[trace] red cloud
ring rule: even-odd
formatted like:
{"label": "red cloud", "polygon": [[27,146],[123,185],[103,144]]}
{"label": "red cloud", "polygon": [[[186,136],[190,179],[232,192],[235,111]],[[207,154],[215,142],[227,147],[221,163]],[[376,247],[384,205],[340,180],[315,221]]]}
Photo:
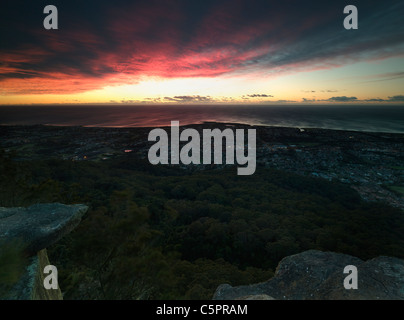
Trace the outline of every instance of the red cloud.
{"label": "red cloud", "polygon": [[268,75],[329,68],[357,59],[390,56],[397,53],[390,50],[370,51],[376,48],[382,48],[387,38],[368,39],[359,43],[343,42],[346,36],[330,40],[321,33],[321,27],[336,15],[336,11],[324,12],[320,16],[315,12],[299,14],[291,10],[292,17],[288,20],[289,6],[284,6],[278,13],[261,12],[256,7],[253,20],[248,14],[250,2],[234,1],[214,6],[202,14],[192,14],[174,1],[160,3],[147,2],[130,7],[112,6],[109,11],[102,13],[102,23],[93,24],[88,21],[79,20],[66,27],[52,32],[42,29],[30,33],[37,39],[37,45],[24,46],[7,52],[0,50],[0,94],[72,93],[88,91],[112,85],[135,83],[143,76],[173,77],[213,77],[231,73],[250,72],[262,72]]}
{"label": "red cloud", "polygon": [[[118,85],[136,81],[140,76],[179,77],[213,77],[242,68],[244,63],[267,52],[265,48],[243,48],[266,28],[260,23],[254,27],[250,26],[232,32],[231,13],[224,19],[223,14],[214,13],[201,22],[195,35],[185,40],[182,30],[185,18],[177,8],[168,4],[157,6],[146,5],[129,10],[117,9],[111,12],[103,33],[99,35],[89,25],[81,24],[82,28],[75,30],[62,30],[58,32],[38,31],[34,34],[43,40],[46,50],[31,48],[1,55],[3,63],[0,70],[2,94],[33,94],[74,93],[97,89],[106,85]],[[41,67],[35,68],[39,63]]]}

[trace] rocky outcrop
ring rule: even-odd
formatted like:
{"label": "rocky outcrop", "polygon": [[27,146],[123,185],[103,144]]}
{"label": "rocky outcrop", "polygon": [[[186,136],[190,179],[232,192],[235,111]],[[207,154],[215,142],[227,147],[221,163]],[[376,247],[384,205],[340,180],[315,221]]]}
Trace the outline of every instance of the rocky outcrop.
{"label": "rocky outcrop", "polygon": [[[51,264],[48,259],[46,248],[52,245],[77,226],[88,207],[84,205],[66,205],[58,203],[52,203],[50,204],[38,204],[25,208],[20,207],[16,208],[0,208],[0,244],[10,247],[15,243],[22,246],[15,250],[22,250],[21,255],[27,257],[25,261],[25,265],[19,266],[15,266],[24,270],[15,283],[7,285],[0,283],[0,299],[37,300],[55,300],[62,299],[62,295],[60,289],[51,289],[47,290],[43,288],[44,275],[43,271],[45,266]],[[1,263],[8,263],[0,260],[0,270],[1,268]],[[2,275],[4,278],[8,275]]]}
{"label": "rocky outcrop", "polygon": [[74,205],[66,205],[58,203],[51,203],[49,204],[37,204],[26,208],[22,207],[12,208],[0,208],[0,241],[5,241],[17,239],[22,240],[26,247],[26,252],[31,255],[35,254],[39,251],[53,244],[76,227],[79,223],[83,214],[87,211],[88,207],[80,204]]}
{"label": "rocky outcrop", "polygon": [[[338,253],[310,250],[302,253],[283,258],[277,267],[274,277],[265,282],[252,285],[233,287],[227,284],[220,285],[214,295],[213,300],[239,299],[247,296],[251,297],[264,295],[281,300],[389,300],[404,299],[404,260],[383,256],[365,261],[352,256]],[[358,273],[358,289],[344,289],[344,279],[349,275],[342,272],[347,265],[353,265],[357,267]]]}

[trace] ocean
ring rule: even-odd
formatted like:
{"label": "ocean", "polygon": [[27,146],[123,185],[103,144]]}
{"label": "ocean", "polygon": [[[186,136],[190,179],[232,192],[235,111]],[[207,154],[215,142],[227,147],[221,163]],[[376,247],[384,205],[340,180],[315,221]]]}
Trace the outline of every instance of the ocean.
{"label": "ocean", "polygon": [[38,125],[108,127],[158,127],[169,126],[172,121],[176,120],[180,121],[180,125],[197,124],[205,122],[238,123],[254,125],[305,128],[317,128],[374,132],[404,133],[404,106],[384,105],[380,106],[346,105],[326,105],[322,106],[296,105],[273,105],[269,106],[257,105],[182,105],[60,105],[0,106],[0,125]]}

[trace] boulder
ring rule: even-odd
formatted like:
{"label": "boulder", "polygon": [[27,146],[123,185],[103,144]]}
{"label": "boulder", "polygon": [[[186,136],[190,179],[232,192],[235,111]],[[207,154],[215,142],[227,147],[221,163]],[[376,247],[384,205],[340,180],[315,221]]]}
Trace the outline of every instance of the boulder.
{"label": "boulder", "polygon": [[358,274],[358,290],[347,290],[341,285],[347,275],[340,272],[336,272],[329,277],[318,289],[315,293],[313,299],[319,299],[348,300],[399,300],[404,299],[404,260],[391,257],[381,256],[367,261],[362,264],[357,266]]}
{"label": "boulder", "polygon": [[[266,295],[278,300],[349,300],[404,299],[404,260],[391,257],[379,257],[365,262],[358,258],[348,255],[338,253],[310,250],[298,254],[286,257],[278,264],[274,277],[265,282],[251,285],[233,287],[227,284],[220,285],[213,296],[214,300],[240,299],[240,297]],[[358,289],[346,290],[343,284],[348,274],[342,273],[347,265],[353,265],[357,267],[358,273]]]}

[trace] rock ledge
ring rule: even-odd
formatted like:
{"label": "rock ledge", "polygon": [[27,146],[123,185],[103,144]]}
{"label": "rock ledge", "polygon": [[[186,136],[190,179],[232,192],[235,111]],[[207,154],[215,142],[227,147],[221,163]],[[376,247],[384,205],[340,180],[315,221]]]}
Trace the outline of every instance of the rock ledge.
{"label": "rock ledge", "polygon": [[79,223],[83,215],[87,211],[88,207],[82,204],[68,205],[57,203],[51,203],[47,204],[37,204],[26,208],[22,207],[8,208],[0,207],[0,242],[3,241],[19,239],[23,241],[26,246],[26,251],[29,255],[33,255],[43,249],[48,247],[56,242],[66,234],[72,231]]}
{"label": "rock ledge", "polygon": [[[381,256],[367,261],[348,255],[330,252],[323,252],[315,250],[310,250],[298,254],[286,257],[278,264],[274,277],[265,282],[246,286],[233,287],[227,284],[220,285],[213,296],[213,300],[231,300],[249,296],[268,296],[278,300],[404,300],[404,260],[396,258]],[[357,267],[358,273],[358,289],[345,289],[343,283],[348,274],[342,273],[347,265],[353,265]]]}

